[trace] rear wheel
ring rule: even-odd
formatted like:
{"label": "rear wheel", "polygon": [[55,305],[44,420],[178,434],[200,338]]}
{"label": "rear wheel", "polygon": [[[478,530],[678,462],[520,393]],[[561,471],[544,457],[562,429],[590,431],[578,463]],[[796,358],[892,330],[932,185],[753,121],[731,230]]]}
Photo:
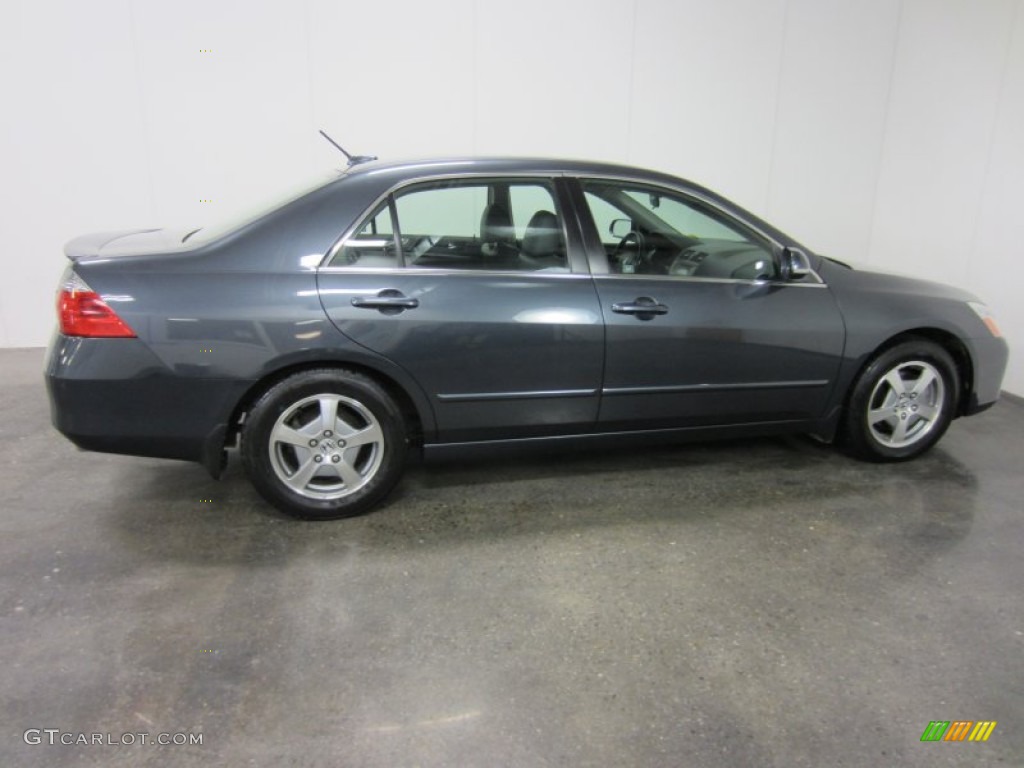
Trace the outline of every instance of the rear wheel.
{"label": "rear wheel", "polygon": [[880,353],[868,366],[856,381],[845,416],[841,440],[844,447],[855,456],[873,461],[899,461],[913,459],[931,448],[942,436],[951,422],[959,396],[959,381],[955,364],[946,349],[922,338],[904,342]]}
{"label": "rear wheel", "polygon": [[395,486],[403,471],[406,454],[406,434],[401,412],[387,392],[373,380],[354,371],[324,369],[299,372],[271,387],[252,408],[242,430],[241,453],[247,476],[262,496],[288,515],[308,519],[332,519],[357,515],[374,507]]}

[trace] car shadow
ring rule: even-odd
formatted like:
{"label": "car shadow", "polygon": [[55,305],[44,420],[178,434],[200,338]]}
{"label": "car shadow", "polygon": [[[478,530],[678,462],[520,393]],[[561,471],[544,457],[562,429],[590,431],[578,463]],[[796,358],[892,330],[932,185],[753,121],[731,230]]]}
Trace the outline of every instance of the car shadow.
{"label": "car shadow", "polygon": [[296,521],[276,511],[254,492],[235,459],[219,483],[194,465],[138,460],[148,466],[127,468],[114,485],[117,490],[106,518],[110,534],[124,547],[145,558],[247,568],[282,567],[298,557],[339,558],[352,551],[392,553],[412,548],[465,546],[511,536],[548,536],[612,526],[670,525],[700,527],[723,522],[760,524],[768,514],[803,528],[816,523],[824,530],[852,530],[886,552],[893,571],[911,569],[968,535],[977,506],[978,480],[968,468],[940,448],[913,462],[898,464],[860,463],[802,436],[706,443],[620,451],[596,449],[567,455],[415,465],[384,504],[369,514],[347,520],[314,522]]}

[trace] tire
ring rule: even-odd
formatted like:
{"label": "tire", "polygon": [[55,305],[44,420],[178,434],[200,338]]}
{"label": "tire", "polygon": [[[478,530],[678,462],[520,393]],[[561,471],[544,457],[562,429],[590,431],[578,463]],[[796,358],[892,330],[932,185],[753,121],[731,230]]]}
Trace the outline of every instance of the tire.
{"label": "tire", "polygon": [[918,457],[936,444],[951,423],[960,394],[960,384],[956,365],[948,352],[936,343],[923,339],[911,339],[878,353],[855,381],[843,421],[839,442],[848,453],[865,460],[883,462],[905,461]]}
{"label": "tire", "polygon": [[378,383],[365,375],[344,369],[319,369],[299,372],[279,382],[262,395],[250,411],[242,427],[241,456],[248,479],[265,499],[287,515],[303,519],[326,520],[354,516],[370,510],[384,499],[403,474],[407,450],[406,425],[397,404]]}

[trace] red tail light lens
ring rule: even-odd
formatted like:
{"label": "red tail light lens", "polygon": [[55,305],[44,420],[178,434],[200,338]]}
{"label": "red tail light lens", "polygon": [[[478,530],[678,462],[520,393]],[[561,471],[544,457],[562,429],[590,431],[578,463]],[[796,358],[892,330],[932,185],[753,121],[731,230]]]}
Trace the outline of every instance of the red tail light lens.
{"label": "red tail light lens", "polygon": [[77,274],[69,270],[61,284],[58,294],[57,307],[60,331],[67,336],[92,337],[117,337],[128,338],[137,336],[99,295],[93,291]]}

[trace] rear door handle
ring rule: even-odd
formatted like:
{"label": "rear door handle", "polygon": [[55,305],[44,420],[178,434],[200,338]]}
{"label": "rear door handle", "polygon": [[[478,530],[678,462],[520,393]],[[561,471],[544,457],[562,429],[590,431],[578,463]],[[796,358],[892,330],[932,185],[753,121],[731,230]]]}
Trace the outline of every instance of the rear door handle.
{"label": "rear door handle", "polygon": [[651,320],[654,316],[667,314],[669,310],[668,306],[664,305],[649,297],[643,296],[638,298],[631,302],[621,302],[612,304],[612,311],[616,313],[633,315],[642,320]]}
{"label": "rear door handle", "polygon": [[376,296],[366,297],[356,297],[351,300],[351,304],[356,308],[376,309],[386,314],[396,314],[408,309],[416,309],[419,305],[418,299],[407,297],[396,289],[386,289],[379,292]]}

